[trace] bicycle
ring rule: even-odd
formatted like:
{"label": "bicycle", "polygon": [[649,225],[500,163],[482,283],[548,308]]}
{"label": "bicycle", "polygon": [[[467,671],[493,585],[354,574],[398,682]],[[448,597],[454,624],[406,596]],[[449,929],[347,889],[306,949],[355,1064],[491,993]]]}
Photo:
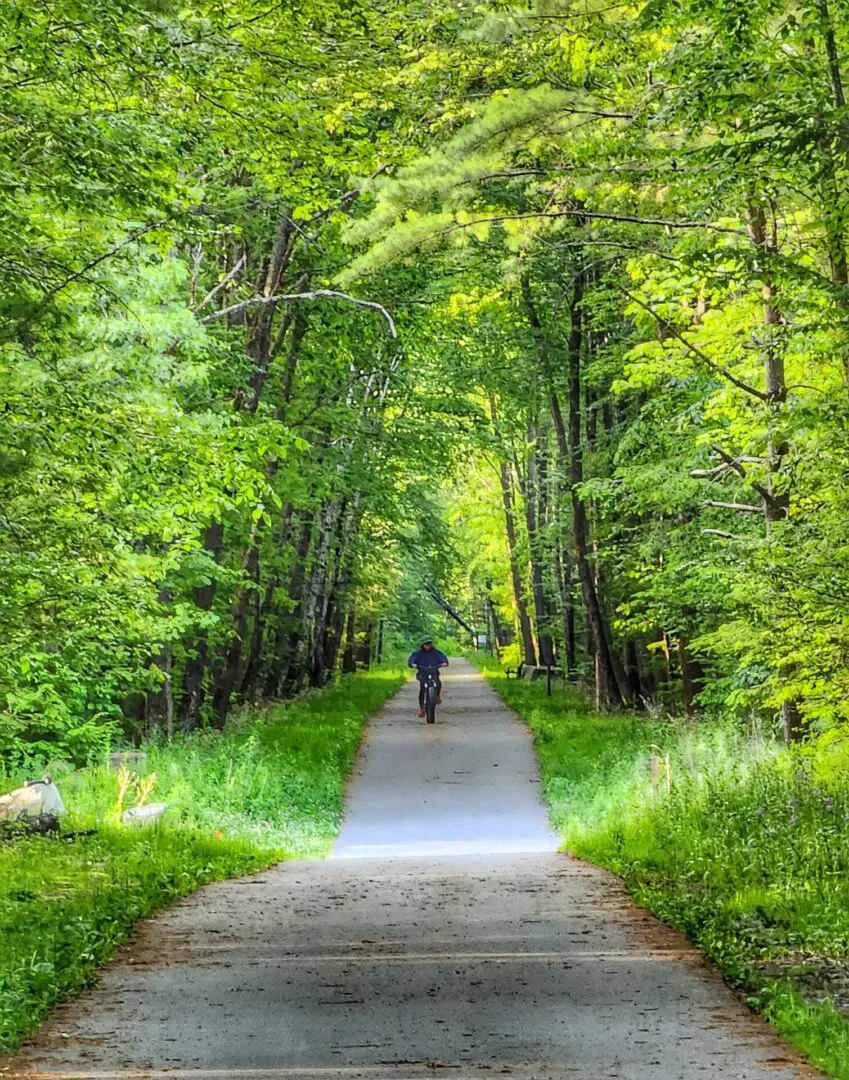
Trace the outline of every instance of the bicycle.
{"label": "bicycle", "polygon": [[424,692],[424,706],[427,724],[435,724],[435,717],[439,694],[438,671],[434,668],[420,668],[421,680]]}

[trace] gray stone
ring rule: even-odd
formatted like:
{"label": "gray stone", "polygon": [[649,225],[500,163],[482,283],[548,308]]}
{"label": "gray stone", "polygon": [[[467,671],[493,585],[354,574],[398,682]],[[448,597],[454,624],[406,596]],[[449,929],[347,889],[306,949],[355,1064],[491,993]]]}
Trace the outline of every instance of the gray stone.
{"label": "gray stone", "polygon": [[[526,679],[529,681],[546,680],[549,669],[544,666],[534,666],[525,664],[522,669],[522,678]],[[563,679],[563,670],[559,667],[551,667],[551,675],[553,679]]]}
{"label": "gray stone", "polygon": [[47,776],[40,780],[29,781],[22,787],[0,797],[0,820],[13,821],[23,817],[30,818],[38,818],[46,814],[57,815],[66,813],[66,808],[58,790],[51,777]]}

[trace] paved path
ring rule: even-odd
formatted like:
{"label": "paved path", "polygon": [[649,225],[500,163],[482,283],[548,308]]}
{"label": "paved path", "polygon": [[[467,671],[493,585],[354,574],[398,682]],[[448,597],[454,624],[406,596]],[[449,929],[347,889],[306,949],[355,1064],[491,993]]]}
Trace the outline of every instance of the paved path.
{"label": "paved path", "polygon": [[792,1080],[813,1075],[741,1005],[678,935],[631,907],[615,879],[557,853],[537,797],[538,780],[527,734],[473,670],[456,662],[436,728],[415,718],[414,687],[405,687],[373,725],[350,794],[348,818],[332,860],[322,863],[287,863],[256,877],[211,886],[144,925],[138,939],[105,973],[97,989],[58,1011],[40,1038],[10,1069],[12,1076],[269,1080],[415,1080],[440,1074],[461,1080],[498,1076],[542,1080]]}
{"label": "paved path", "polygon": [[456,660],[445,680],[445,702],[434,726],[416,718],[416,685],[409,685],[385,708],[380,720],[371,726],[361,757],[360,766],[350,788],[345,823],[333,856],[339,858],[554,852],[559,847],[539,797],[539,772],[529,733],[468,663]]}

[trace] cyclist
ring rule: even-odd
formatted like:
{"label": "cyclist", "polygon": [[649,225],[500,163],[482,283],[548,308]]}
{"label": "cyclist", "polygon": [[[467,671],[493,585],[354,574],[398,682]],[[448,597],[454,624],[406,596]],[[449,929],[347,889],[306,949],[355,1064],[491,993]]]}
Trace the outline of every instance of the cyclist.
{"label": "cyclist", "polygon": [[448,658],[439,650],[435,648],[432,638],[428,637],[422,640],[418,649],[412,652],[408,659],[408,666],[417,669],[417,678],[419,682],[419,705],[418,716],[422,719],[425,715],[424,703],[425,699],[425,688],[422,679],[422,672],[426,669],[436,669],[436,675],[438,694],[437,703],[441,702],[441,693],[442,685],[438,670],[449,665]]}

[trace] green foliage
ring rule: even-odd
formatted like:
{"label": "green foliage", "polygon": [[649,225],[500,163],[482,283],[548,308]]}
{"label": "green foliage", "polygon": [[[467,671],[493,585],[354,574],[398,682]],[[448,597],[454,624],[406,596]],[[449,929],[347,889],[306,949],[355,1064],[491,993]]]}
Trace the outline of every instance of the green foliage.
{"label": "green foliage", "polygon": [[842,749],[833,741],[802,750],[787,750],[762,733],[730,725],[709,727],[591,713],[580,698],[558,689],[549,700],[543,685],[505,679],[501,669],[491,663],[485,670],[494,687],[531,726],[542,767],[544,796],[567,849],[621,875],[638,902],[686,933],[786,1036],[833,1076],[845,1079],[849,1022],[829,1001],[843,984],[828,974],[845,966],[849,952],[849,862],[849,786]]}
{"label": "green foliage", "polygon": [[36,1029],[50,1007],[89,983],[96,967],[108,960],[131,932],[135,921],[209,881],[261,869],[277,858],[272,846],[263,848],[248,840],[226,840],[166,827],[135,834],[104,827],[96,835],[68,843],[47,839],[34,839],[0,846],[2,881],[0,888],[0,927],[4,942],[0,962],[0,1052],[11,1052],[25,1035]]}
{"label": "green foliage", "polygon": [[[0,415],[0,622],[0,760],[59,755],[79,763],[97,758],[116,737],[223,724],[230,704],[323,684],[341,664],[351,615],[357,641],[391,608],[406,539],[417,526],[423,499],[405,484],[416,459],[446,460],[453,403],[435,410],[416,364],[391,343],[380,317],[336,298],[268,303],[270,297],[324,288],[341,258],[340,225],[356,208],[359,177],[382,169],[435,122],[428,89],[438,82],[446,111],[451,109],[431,39],[454,40],[456,12],[417,5],[414,16],[321,0],[304,9],[275,8],[258,13],[250,0],[179,5],[167,0],[40,4],[15,0],[0,13],[0,96],[7,129],[0,152],[0,378],[3,388]],[[408,287],[404,278],[380,286],[391,308]],[[395,313],[407,336],[414,335],[418,312]]]}
{"label": "green foliage", "polygon": [[[133,832],[114,823],[122,777],[100,766],[64,773],[57,781],[70,812],[68,829],[96,828],[95,834],[70,840],[33,838],[0,845],[0,1053],[11,1051],[26,1034],[34,1030],[52,1005],[89,983],[97,966],[108,960],[139,918],[210,881],[261,869],[280,859],[325,856],[340,826],[345,782],[353,763],[364,721],[398,689],[406,675],[395,667],[346,678],[327,691],[311,693],[288,704],[241,713],[224,733],[198,733],[168,745],[158,742],[143,745],[150,757],[140,787],[149,779],[149,799],[169,803],[163,824]],[[2,777],[3,791],[30,772],[24,762],[17,773]]]}
{"label": "green foliage", "polygon": [[[493,457],[513,472],[518,580],[497,548],[491,524],[502,511],[498,488],[479,491],[474,513],[461,479],[454,497],[459,550],[475,553],[464,587],[471,603],[493,597],[502,619],[517,628],[520,605],[528,605],[535,638],[553,638],[562,659],[567,611],[584,607],[568,564],[576,546],[573,492],[587,515],[584,541],[611,643],[639,658],[640,688],[609,695],[615,671],[600,679],[597,694],[675,704],[696,694],[708,710],[758,715],[770,724],[781,711],[790,731],[796,710],[813,731],[846,721],[846,495],[847,247],[849,147],[842,62],[849,33],[846,5],[651,5],[641,10],[544,4],[521,11],[486,9],[464,40],[480,74],[461,121],[400,167],[369,181],[370,212],[352,224],[346,238],[362,246],[341,280],[365,280],[426,262],[443,290],[430,338],[453,343],[452,371],[501,414],[479,441],[473,472],[492,475]],[[558,433],[553,396],[563,417],[577,397],[577,425]],[[569,365],[578,317],[578,368]],[[577,667],[595,664],[587,647]]]}

